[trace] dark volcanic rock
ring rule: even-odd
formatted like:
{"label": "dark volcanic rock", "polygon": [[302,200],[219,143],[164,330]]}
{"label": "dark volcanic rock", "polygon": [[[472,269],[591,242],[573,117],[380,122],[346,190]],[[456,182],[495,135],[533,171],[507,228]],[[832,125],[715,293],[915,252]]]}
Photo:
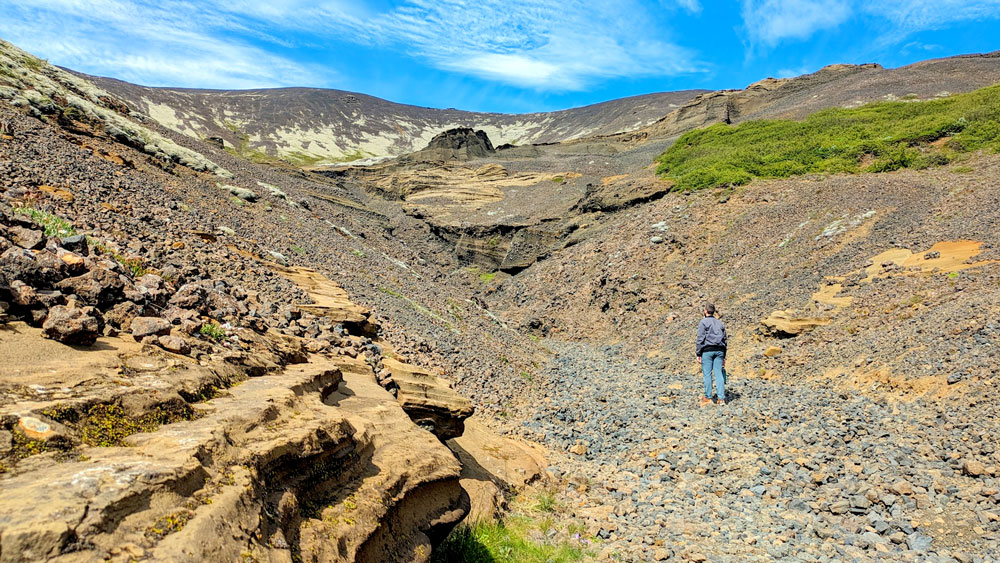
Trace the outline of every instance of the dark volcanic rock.
{"label": "dark volcanic rock", "polygon": [[101,329],[99,315],[92,307],[79,308],[70,306],[58,305],[49,310],[48,316],[42,326],[46,336],[61,342],[69,344],[80,344],[89,345],[94,343],[99,335]]}
{"label": "dark volcanic rock", "polygon": [[465,160],[489,156],[495,152],[493,145],[485,132],[481,130],[474,130],[470,128],[457,128],[447,130],[433,137],[426,148],[417,152],[414,156],[422,160],[432,159],[439,160],[448,160],[452,159]]}
{"label": "dark volcanic rock", "polygon": [[427,149],[450,149],[454,150],[466,148],[470,151],[470,155],[474,152],[478,156],[483,156],[494,152],[494,148],[486,133],[482,130],[474,130],[470,128],[457,128],[447,130],[435,136],[428,144]]}
{"label": "dark volcanic rock", "polygon": [[85,274],[63,280],[55,286],[67,293],[73,293],[88,303],[104,308],[119,300],[125,285],[119,274],[103,268],[95,268]]}

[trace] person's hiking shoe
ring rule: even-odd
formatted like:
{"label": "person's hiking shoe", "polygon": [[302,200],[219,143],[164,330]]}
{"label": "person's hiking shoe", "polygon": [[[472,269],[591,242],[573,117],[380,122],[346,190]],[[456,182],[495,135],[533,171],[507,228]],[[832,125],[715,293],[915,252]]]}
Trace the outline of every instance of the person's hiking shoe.
{"label": "person's hiking shoe", "polygon": [[712,403],[711,399],[707,397],[702,397],[701,401],[699,406],[703,408],[704,407]]}
{"label": "person's hiking shoe", "polygon": [[723,399],[719,399],[717,404],[719,405],[717,406],[724,406],[726,405],[726,401]]}

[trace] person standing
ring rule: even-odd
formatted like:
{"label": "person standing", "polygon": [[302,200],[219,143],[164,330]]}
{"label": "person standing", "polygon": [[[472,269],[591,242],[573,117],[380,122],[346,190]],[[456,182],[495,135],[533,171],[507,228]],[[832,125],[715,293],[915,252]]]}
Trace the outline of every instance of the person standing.
{"label": "person standing", "polygon": [[715,393],[718,398],[718,404],[724,406],[726,402],[724,372],[724,368],[727,346],[727,336],[724,324],[715,317],[716,311],[714,304],[709,303],[704,308],[704,318],[699,322],[696,343],[697,358],[702,367],[704,382],[704,395],[699,406],[704,407],[712,402],[712,385],[714,373]]}

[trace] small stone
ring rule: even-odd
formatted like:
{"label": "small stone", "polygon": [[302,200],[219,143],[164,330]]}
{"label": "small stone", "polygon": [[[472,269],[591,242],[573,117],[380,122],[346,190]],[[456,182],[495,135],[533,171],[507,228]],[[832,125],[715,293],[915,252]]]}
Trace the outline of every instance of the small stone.
{"label": "small stone", "polygon": [[30,416],[23,416],[18,419],[16,429],[30,440],[52,444],[71,444],[73,441],[68,429],[61,424],[51,421],[44,421],[36,417]]}
{"label": "small stone", "polygon": [[966,460],[963,465],[963,472],[968,475],[973,477],[977,477],[983,475],[986,471],[984,464],[978,461],[974,460]]}
{"label": "small stone", "polygon": [[764,356],[769,357],[773,357],[782,354],[782,348],[777,346],[769,346],[764,353]]}
{"label": "small stone", "polygon": [[663,548],[658,548],[654,551],[653,556],[654,560],[659,561],[665,561],[670,559],[674,555],[669,549]]}
{"label": "small stone", "polygon": [[587,452],[587,446],[579,441],[578,443],[572,446],[568,450],[569,452],[578,455],[585,455]]}
{"label": "small stone", "polygon": [[890,488],[892,492],[898,495],[909,495],[913,494],[913,490],[912,486],[909,482],[904,480],[900,480],[892,485]]}
{"label": "small stone", "polygon": [[846,500],[840,500],[833,503],[830,507],[830,512],[834,514],[843,514],[847,512],[850,508],[850,502]]}
{"label": "small stone", "polygon": [[926,551],[930,548],[933,541],[931,538],[919,532],[913,532],[906,537],[906,543],[910,550],[922,552]]}
{"label": "small stone", "polygon": [[46,240],[43,232],[18,226],[13,226],[8,229],[13,242],[22,248],[36,250],[43,248]]}
{"label": "small stone", "polygon": [[165,336],[169,334],[172,325],[166,320],[158,317],[136,317],[131,322],[131,332],[134,339],[138,342],[142,341],[146,336]]}
{"label": "small stone", "polygon": [[85,235],[74,235],[60,239],[60,245],[65,249],[85,256],[89,254],[89,249]]}
{"label": "small stone", "polygon": [[59,256],[60,260],[64,263],[70,268],[73,269],[83,267],[86,261],[80,256],[74,253],[70,252],[62,252]]}
{"label": "small stone", "polygon": [[55,431],[51,425],[35,417],[25,416],[18,419],[18,429],[28,438],[34,440],[46,440],[56,434]]}
{"label": "small stone", "polygon": [[190,346],[182,337],[171,335],[159,336],[158,341],[159,345],[166,350],[176,354],[187,355],[191,350]]}
{"label": "small stone", "polygon": [[651,244],[660,244],[664,242],[664,238],[660,236],[653,236],[649,238]]}

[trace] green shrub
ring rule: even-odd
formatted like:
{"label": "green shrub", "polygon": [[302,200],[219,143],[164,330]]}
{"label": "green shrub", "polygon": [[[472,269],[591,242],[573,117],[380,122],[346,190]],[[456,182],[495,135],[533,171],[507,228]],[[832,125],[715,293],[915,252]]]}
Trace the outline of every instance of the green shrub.
{"label": "green shrub", "polygon": [[[981,150],[1000,151],[1000,84],[972,92],[935,100],[916,102],[883,102],[852,109],[834,108],[815,113],[801,121],[779,120],[756,120],[736,125],[718,124],[686,133],[657,158],[658,173],[674,181],[674,189],[679,191],[746,184],[756,178],[779,178],[812,173],[886,172],[906,168],[920,169],[949,163],[960,153]],[[929,144],[943,138],[949,138],[944,144]],[[871,162],[863,170],[861,162]]]}
{"label": "green shrub", "polygon": [[226,331],[217,323],[213,322],[203,323],[200,329],[200,333],[216,341],[219,341],[226,337]]}

